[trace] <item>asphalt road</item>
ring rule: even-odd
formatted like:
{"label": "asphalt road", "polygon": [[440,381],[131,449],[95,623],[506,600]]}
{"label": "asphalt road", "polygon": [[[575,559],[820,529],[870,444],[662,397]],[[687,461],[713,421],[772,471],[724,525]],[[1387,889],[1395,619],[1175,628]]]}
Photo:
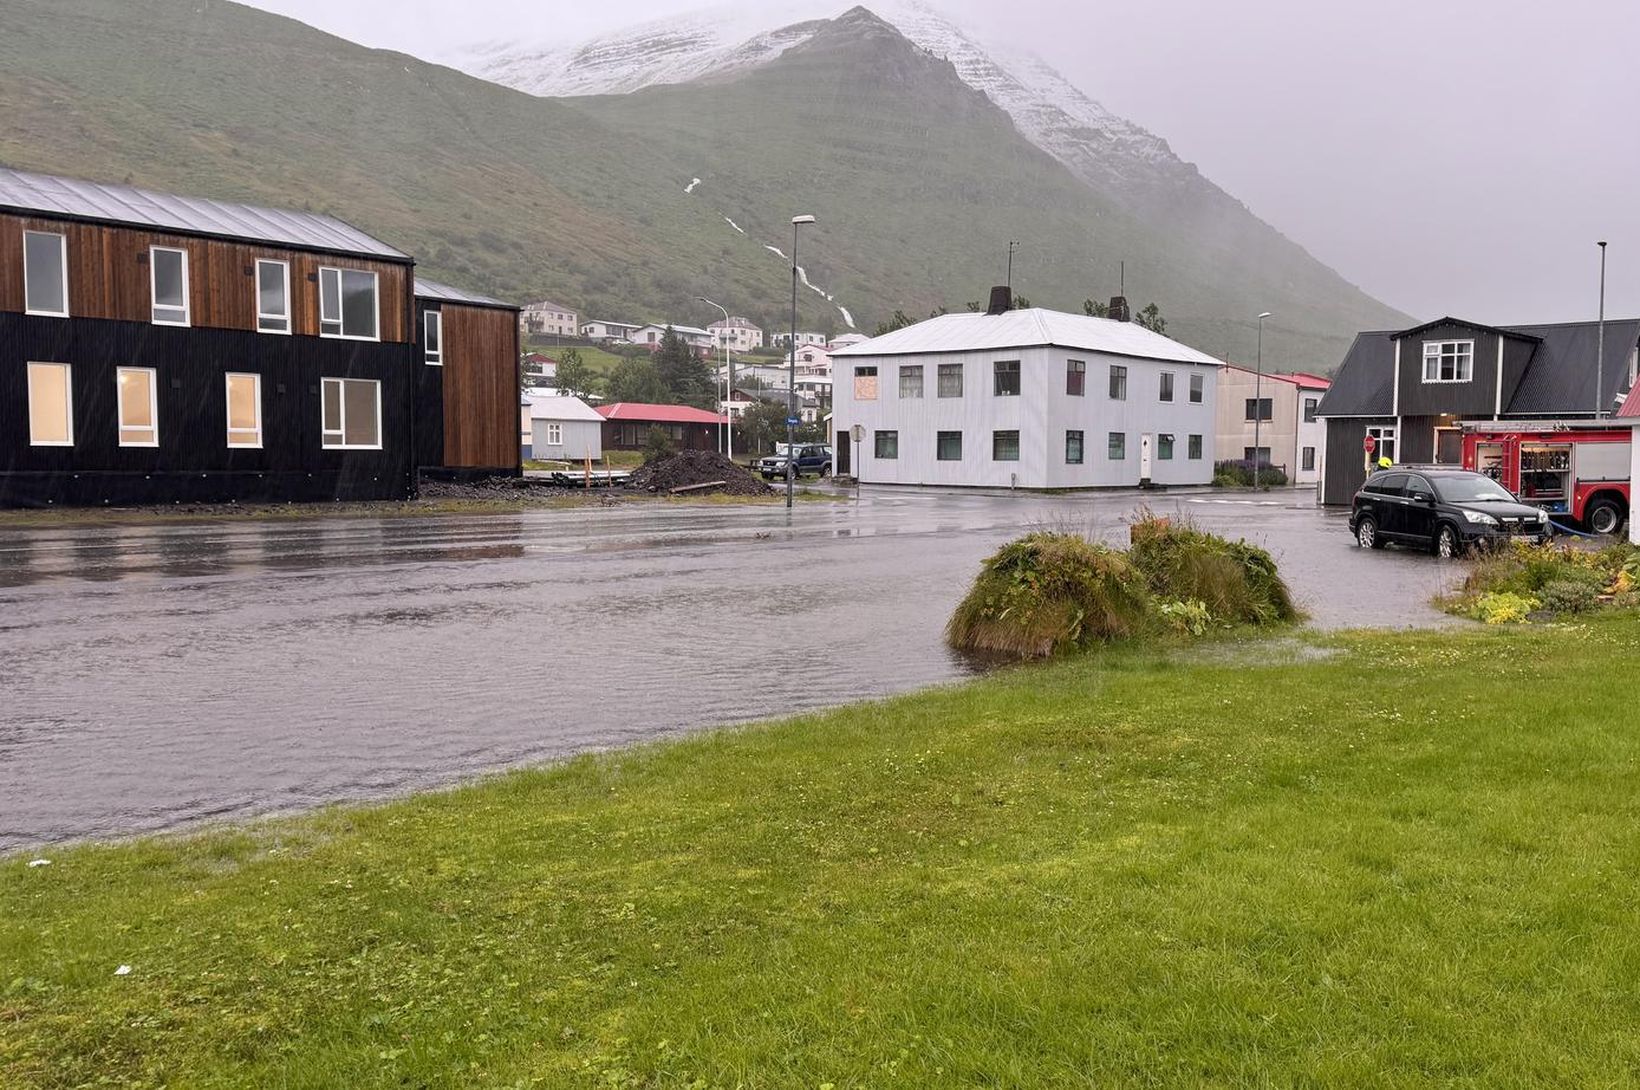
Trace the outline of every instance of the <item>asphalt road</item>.
{"label": "asphalt road", "polygon": [[[1070,527],[1119,542],[1140,497],[1129,493],[1043,497],[867,489],[859,503],[803,503],[796,508],[645,505],[503,516],[248,522],[182,526],[0,529],[0,851],[77,838],[114,836],[411,791],[506,767],[708,727],[902,691],[964,677],[972,668],[941,646],[941,627],[985,554],[1031,526]],[[1147,498],[1158,512],[1184,511],[1203,527],[1270,547],[1314,623],[1326,627],[1440,624],[1427,602],[1458,570],[1418,554],[1356,549],[1340,517],[1289,493],[1258,501],[1172,494]]]}

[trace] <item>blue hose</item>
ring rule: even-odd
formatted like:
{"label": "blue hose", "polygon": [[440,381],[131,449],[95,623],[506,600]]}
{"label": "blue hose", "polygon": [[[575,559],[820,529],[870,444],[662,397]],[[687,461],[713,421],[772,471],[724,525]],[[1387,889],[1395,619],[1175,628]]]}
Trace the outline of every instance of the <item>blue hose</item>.
{"label": "blue hose", "polygon": [[1549,520],[1550,525],[1554,527],[1556,531],[1584,538],[1593,539],[1602,535],[1581,531],[1558,522],[1551,516]]}

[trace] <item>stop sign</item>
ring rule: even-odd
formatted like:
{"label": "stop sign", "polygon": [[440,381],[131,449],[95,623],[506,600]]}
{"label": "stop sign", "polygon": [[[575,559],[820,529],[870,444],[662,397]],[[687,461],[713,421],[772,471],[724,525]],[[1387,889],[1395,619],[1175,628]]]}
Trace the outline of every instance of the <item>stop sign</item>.
{"label": "stop sign", "polygon": [[1363,446],[1366,453],[1370,455],[1375,451],[1377,443],[1376,438],[1368,434],[1364,439]]}

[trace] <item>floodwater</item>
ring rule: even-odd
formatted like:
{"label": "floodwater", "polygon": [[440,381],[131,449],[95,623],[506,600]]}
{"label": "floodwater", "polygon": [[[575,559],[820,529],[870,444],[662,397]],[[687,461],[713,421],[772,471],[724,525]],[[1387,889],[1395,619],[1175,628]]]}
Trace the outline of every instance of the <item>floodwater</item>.
{"label": "floodwater", "polygon": [[[0,529],[0,851],[79,838],[108,837],[411,791],[490,771],[710,726],[795,712],[957,680],[972,669],[941,645],[941,627],[984,555],[1032,526],[1070,527],[1120,541],[1138,495],[1028,496],[868,489],[858,502],[765,506],[632,506],[497,516],[242,522],[207,525]],[[1422,555],[1356,549],[1339,515],[1317,511],[1307,496],[1238,503],[1176,494],[1148,499],[1158,512],[1184,511],[1203,527],[1269,546],[1316,624],[1329,627],[1440,624],[1426,602],[1456,570]]]}

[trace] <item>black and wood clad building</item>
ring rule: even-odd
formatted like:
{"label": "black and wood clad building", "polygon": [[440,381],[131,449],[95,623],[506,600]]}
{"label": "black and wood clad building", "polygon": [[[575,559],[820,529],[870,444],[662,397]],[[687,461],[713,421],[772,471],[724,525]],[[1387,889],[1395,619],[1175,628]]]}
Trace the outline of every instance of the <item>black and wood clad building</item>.
{"label": "black and wood clad building", "polygon": [[[422,446],[424,390],[435,375],[440,405],[506,401],[506,411],[463,408],[480,439],[461,431],[456,456],[482,455],[470,464],[517,469],[516,312],[511,343],[480,338],[461,347],[459,367],[429,365],[411,257],[331,216],[186,197],[0,168],[0,506],[400,499],[415,493],[417,467],[447,464],[447,445]],[[491,385],[471,392],[463,385],[472,373]]]}
{"label": "black and wood clad building", "polygon": [[521,395],[519,307],[418,277],[415,283],[416,319],[423,365],[416,381],[416,447],[418,468],[427,475],[453,478],[521,474],[522,468],[518,430]]}
{"label": "black and wood clad building", "polygon": [[1396,463],[1461,465],[1461,423],[1467,421],[1534,421],[1591,419],[1614,406],[1617,397],[1633,385],[1640,362],[1640,319],[1608,319],[1604,324],[1603,355],[1601,326],[1595,322],[1493,326],[1447,317],[1402,331],[1360,332],[1317,409],[1326,426],[1320,501],[1329,505],[1349,505],[1367,475],[1366,437],[1375,439],[1374,458],[1386,456]]}

